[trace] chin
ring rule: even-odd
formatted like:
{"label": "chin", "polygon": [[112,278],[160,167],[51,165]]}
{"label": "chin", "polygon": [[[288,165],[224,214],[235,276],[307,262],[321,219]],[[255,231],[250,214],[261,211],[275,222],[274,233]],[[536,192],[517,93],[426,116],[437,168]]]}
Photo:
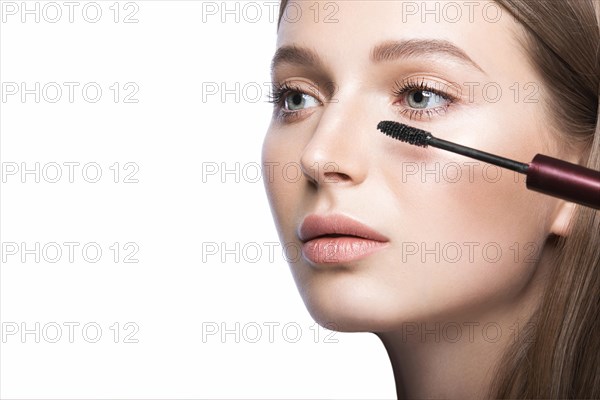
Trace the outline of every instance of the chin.
{"label": "chin", "polygon": [[[355,278],[337,276],[332,279],[323,279],[319,284],[303,285],[298,287],[305,305],[312,318],[321,326],[330,330],[342,332],[383,332],[398,329],[405,318],[402,318],[402,307],[391,303],[392,296],[384,294],[384,289],[378,290],[364,282],[358,283]],[[410,319],[408,315],[403,316]]]}

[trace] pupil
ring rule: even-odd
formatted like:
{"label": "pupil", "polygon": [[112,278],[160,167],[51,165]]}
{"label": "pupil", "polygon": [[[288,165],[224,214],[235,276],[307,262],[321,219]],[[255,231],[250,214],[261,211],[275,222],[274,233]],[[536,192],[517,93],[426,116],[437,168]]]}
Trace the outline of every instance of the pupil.
{"label": "pupil", "polygon": [[292,100],[293,104],[296,105],[301,105],[302,101],[302,95],[298,93],[297,93],[293,95]]}
{"label": "pupil", "polygon": [[423,96],[422,92],[416,92],[414,95],[414,100],[418,103],[422,102],[424,100],[424,96]]}

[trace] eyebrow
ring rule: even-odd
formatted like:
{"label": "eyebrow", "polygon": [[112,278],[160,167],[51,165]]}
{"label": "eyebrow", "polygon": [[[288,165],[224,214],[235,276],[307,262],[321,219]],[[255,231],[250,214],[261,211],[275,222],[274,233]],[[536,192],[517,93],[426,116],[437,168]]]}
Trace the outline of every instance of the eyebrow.
{"label": "eyebrow", "polygon": [[300,47],[293,45],[286,46],[283,46],[277,49],[271,63],[271,71],[274,71],[278,65],[287,63],[302,66],[311,67],[315,67],[319,69],[322,69],[324,63],[316,51],[304,47]]}
{"label": "eyebrow", "polygon": [[432,39],[411,39],[399,41],[388,41],[376,46],[371,53],[371,61],[378,62],[392,61],[400,58],[404,58],[442,54],[464,63],[469,64],[483,73],[486,73],[481,67],[468,56],[466,52],[452,43],[446,40]]}
{"label": "eyebrow", "polygon": [[[455,59],[460,62],[467,64],[477,69],[485,74],[484,70],[468,56],[466,52],[452,43],[446,40],[432,39],[407,39],[409,40],[387,41],[382,43],[374,47],[370,55],[370,60],[375,63],[380,63],[404,58],[417,57],[423,57],[442,54]],[[300,66],[322,68],[324,64],[317,52],[308,48],[292,45],[279,47],[276,52],[271,63],[271,69],[272,73],[276,69],[278,65],[287,63]]]}

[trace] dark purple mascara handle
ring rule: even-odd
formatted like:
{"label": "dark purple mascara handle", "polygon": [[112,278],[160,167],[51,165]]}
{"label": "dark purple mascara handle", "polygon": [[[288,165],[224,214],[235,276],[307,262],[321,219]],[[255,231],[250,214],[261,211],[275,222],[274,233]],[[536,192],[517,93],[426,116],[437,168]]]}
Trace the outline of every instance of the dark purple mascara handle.
{"label": "dark purple mascara handle", "polygon": [[543,155],[537,154],[529,165],[526,175],[527,176],[526,183],[528,189],[600,210],[600,171],[596,171],[588,168]]}

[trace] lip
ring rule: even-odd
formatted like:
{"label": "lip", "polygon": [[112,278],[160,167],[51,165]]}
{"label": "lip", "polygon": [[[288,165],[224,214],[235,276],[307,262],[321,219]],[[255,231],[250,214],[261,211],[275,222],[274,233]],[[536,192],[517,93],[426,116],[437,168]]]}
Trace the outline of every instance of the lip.
{"label": "lip", "polygon": [[324,216],[315,214],[311,214],[304,219],[298,230],[298,236],[303,243],[302,254],[307,260],[315,264],[335,264],[357,260],[365,257],[387,246],[389,241],[387,237],[366,225],[340,214]]}

